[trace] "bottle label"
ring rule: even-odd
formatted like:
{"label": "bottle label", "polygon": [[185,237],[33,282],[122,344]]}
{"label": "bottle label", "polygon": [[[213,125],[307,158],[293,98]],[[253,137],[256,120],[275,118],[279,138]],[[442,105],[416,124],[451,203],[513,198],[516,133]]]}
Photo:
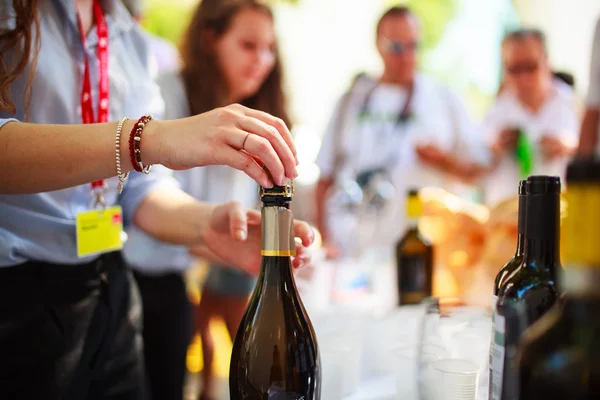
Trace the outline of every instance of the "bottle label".
{"label": "bottle label", "polygon": [[403,303],[419,303],[431,294],[427,282],[427,260],[425,256],[419,255],[399,255],[398,287],[400,288],[400,297]]}
{"label": "bottle label", "polygon": [[494,331],[492,339],[493,343],[492,349],[491,372],[490,378],[491,380],[491,400],[501,400],[502,392],[503,374],[505,354],[505,317],[495,312],[493,317],[494,319],[493,325],[494,327]]}
{"label": "bottle label", "polygon": [[284,207],[267,206],[262,208],[262,247],[261,256],[288,257],[296,255],[295,247],[295,243],[293,231],[293,216],[291,211]]}
{"label": "bottle label", "polygon": [[492,294],[491,305],[492,303],[491,310],[492,308],[491,319],[492,323],[491,324],[491,331],[489,353],[489,362],[488,366],[489,374],[489,381],[488,394],[490,400],[492,396],[493,370],[492,371],[493,360],[494,343],[495,325],[494,327],[497,306],[498,296]]}

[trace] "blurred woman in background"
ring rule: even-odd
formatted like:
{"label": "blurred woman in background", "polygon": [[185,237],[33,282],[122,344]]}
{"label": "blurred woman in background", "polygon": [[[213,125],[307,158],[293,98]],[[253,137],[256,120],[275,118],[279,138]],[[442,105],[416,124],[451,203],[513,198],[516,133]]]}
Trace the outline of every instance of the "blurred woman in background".
{"label": "blurred woman in background", "polygon": [[[276,45],[273,16],[269,7],[257,0],[203,0],[198,7],[184,36],[181,50],[182,68],[180,72],[163,75],[159,81],[166,104],[166,119],[175,119],[199,114],[211,109],[233,103],[240,103],[272,114],[289,123],[282,86],[282,69]],[[131,231],[129,242],[132,246],[130,263],[139,270],[136,275],[141,290],[144,306],[146,365],[154,400],[181,398],[181,389],[185,373],[185,355],[190,336],[188,306],[184,283],[180,272],[192,263],[185,250],[153,242],[139,231]],[[249,297],[255,283],[255,277],[227,265],[211,264],[196,316],[196,327],[201,332],[204,363],[202,392],[199,399],[209,399],[213,397],[214,375],[212,368],[214,349],[208,323],[214,318],[223,318],[231,337],[235,336]],[[242,173],[218,166],[175,173],[184,190],[196,198],[209,202],[236,200],[248,207],[257,207],[257,184]],[[163,392],[167,386],[172,386],[171,392]],[[165,380],[171,381],[173,385],[165,385]]]}

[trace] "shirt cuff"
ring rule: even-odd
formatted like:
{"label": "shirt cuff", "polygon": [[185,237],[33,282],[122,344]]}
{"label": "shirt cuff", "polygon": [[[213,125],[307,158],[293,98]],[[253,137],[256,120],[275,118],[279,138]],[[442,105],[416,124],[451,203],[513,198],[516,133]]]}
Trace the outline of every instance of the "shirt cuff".
{"label": "shirt cuff", "polygon": [[124,223],[127,226],[133,222],[133,217],[141,202],[152,192],[156,190],[167,190],[179,189],[180,185],[167,169],[161,166],[155,166],[150,174],[146,175],[132,170],[129,180],[125,184],[123,192],[119,198],[119,203],[123,209]]}
{"label": "shirt cuff", "polygon": [[0,128],[1,128],[6,124],[10,122],[20,122],[17,119],[11,118],[6,119],[0,118]]}

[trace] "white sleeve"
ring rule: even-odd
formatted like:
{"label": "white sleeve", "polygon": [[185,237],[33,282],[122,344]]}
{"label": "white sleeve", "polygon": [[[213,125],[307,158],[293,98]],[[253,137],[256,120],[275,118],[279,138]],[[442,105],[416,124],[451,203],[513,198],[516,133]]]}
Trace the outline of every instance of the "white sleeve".
{"label": "white sleeve", "polygon": [[549,124],[551,127],[550,135],[555,135],[568,145],[573,146],[577,145],[579,138],[579,134],[580,122],[577,114],[574,93],[568,95],[562,96],[559,106],[554,109],[551,116],[552,120]]}
{"label": "white sleeve", "polygon": [[454,94],[449,92],[450,117],[453,124],[454,135],[456,139],[456,145],[454,149],[455,155],[461,158],[465,158],[471,161],[483,164],[489,163],[491,159],[489,149],[484,138],[482,130],[474,123],[462,101]]}
{"label": "white sleeve", "polygon": [[342,104],[346,95],[337,102],[322,139],[322,143],[315,163],[320,168],[320,178],[333,178],[334,171],[338,146],[343,145],[339,143],[335,143],[336,139],[340,135],[335,132],[336,128],[340,125],[339,119],[345,117],[341,113]]}
{"label": "white sleeve", "polygon": [[591,61],[590,70],[590,75],[587,99],[587,106],[591,107],[600,108],[600,21],[598,19],[593,40]]}
{"label": "white sleeve", "polygon": [[10,122],[18,122],[18,120],[13,118],[0,118],[0,128],[1,128],[6,124]]}
{"label": "white sleeve", "polygon": [[481,124],[481,130],[484,142],[489,146],[495,143],[501,130],[507,127],[506,116],[508,109],[505,105],[503,100],[499,97],[492,106],[484,118]]}

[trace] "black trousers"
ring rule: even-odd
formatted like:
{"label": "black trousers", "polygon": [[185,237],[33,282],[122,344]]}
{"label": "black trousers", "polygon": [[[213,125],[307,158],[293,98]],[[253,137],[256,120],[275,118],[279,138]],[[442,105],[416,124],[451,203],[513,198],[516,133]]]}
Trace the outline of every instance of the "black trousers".
{"label": "black trousers", "polygon": [[109,253],[86,265],[55,265],[39,262],[31,262],[13,267],[0,268],[0,399],[8,399],[81,400],[86,399],[137,400],[143,398],[143,370],[141,324],[141,306],[136,286],[119,253]]}
{"label": "black trousers", "polygon": [[134,271],[135,278],[138,284],[142,298],[144,326],[143,332],[144,344],[144,353],[147,381],[152,400],[181,400],[183,396],[183,391],[186,369],[186,359],[187,349],[192,336],[192,308],[187,296],[184,280],[180,274],[169,274],[158,276],[152,276]]}

